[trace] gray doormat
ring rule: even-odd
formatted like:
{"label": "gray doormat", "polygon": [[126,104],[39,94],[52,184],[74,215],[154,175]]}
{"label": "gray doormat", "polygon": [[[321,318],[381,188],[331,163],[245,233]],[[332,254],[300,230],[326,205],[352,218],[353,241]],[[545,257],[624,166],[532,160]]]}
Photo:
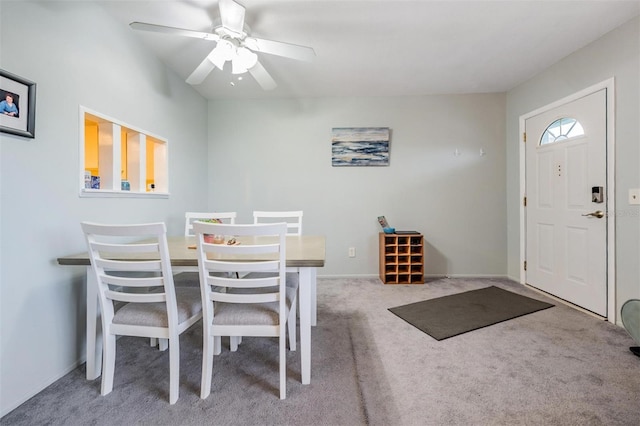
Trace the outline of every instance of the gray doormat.
{"label": "gray doormat", "polygon": [[479,289],[391,308],[388,310],[399,317],[437,340],[441,340],[548,308],[554,305],[514,293],[491,285],[491,287]]}

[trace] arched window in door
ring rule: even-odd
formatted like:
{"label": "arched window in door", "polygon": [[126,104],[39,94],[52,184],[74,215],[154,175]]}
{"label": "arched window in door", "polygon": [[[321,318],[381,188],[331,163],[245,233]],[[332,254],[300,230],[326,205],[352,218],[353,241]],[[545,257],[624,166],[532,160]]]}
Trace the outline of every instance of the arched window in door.
{"label": "arched window in door", "polygon": [[582,126],[575,118],[565,117],[557,120],[552,123],[547,127],[542,136],[540,141],[540,145],[558,142],[570,139],[584,135],[584,131]]}

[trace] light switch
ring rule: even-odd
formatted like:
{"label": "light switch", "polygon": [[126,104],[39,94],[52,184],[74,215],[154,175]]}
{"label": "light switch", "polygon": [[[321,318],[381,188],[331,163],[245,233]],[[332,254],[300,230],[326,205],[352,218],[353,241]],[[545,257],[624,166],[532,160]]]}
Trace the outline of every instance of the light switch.
{"label": "light switch", "polygon": [[632,188],[634,189],[629,189],[629,204],[632,205],[640,205],[640,188]]}

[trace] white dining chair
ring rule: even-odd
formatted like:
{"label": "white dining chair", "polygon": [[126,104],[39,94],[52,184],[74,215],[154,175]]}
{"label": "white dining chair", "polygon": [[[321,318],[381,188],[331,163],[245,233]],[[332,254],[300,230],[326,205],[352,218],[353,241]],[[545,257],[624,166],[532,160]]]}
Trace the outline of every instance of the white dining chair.
{"label": "white dining chair", "polygon": [[[302,235],[302,225],[303,211],[299,210],[295,211],[253,211],[254,223],[269,223],[281,221],[287,222],[287,235]],[[317,291],[316,280],[312,278],[311,290],[311,323],[315,326],[317,322]]]}
{"label": "white dining chair", "polygon": [[[185,223],[184,236],[193,236],[193,222],[199,220],[203,220],[218,219],[226,223],[234,224],[237,215],[236,212],[185,212]],[[197,272],[179,272],[174,277],[174,282],[177,287],[190,286],[195,287],[199,287],[199,276]]]}
{"label": "white dining chair", "polygon": [[[227,212],[185,212],[185,223],[184,236],[193,236],[193,222],[200,220],[207,220],[216,219],[221,221],[222,223],[235,224],[237,213],[233,211]],[[199,276],[198,272],[181,272],[174,275],[174,282],[176,287],[182,287],[186,286],[199,288],[200,284]],[[241,338],[230,336],[230,345],[233,351],[237,350],[238,345],[241,343]],[[166,348],[166,343],[159,341],[159,348],[162,350]],[[154,346],[158,343],[152,340],[150,345]]]}
{"label": "white dining chair", "polygon": [[116,351],[116,336],[134,336],[168,340],[170,364],[170,381],[169,402],[174,405],[179,395],[179,374],[180,360],[179,335],[202,318],[201,294],[198,288],[175,288],[174,284],[164,223],[156,223],[129,225],[108,225],[83,222],[81,226],[86,238],[92,269],[97,284],[102,320],[103,350],[103,364],[101,394],[106,395],[113,391]]}
{"label": "white dining chair", "polygon": [[[234,224],[237,216],[237,212],[185,212],[185,236],[190,236],[194,235],[193,230],[193,222],[200,220],[208,220],[215,219],[219,220],[223,223]],[[199,274],[196,272],[182,272],[175,275],[174,279],[176,286],[194,286],[199,287],[200,283],[199,278]],[[236,351],[241,341],[241,337],[234,336],[230,336],[230,346],[232,351]],[[162,349],[162,342],[160,342],[160,349]],[[152,346],[155,342],[151,342]]]}
{"label": "white dining chair", "polygon": [[[211,391],[213,367],[213,356],[221,350],[221,336],[240,336],[279,337],[279,386],[281,399],[286,398],[286,334],[288,325],[290,334],[295,334],[295,305],[297,294],[297,285],[287,285],[286,262],[286,223],[233,225],[196,222],[193,229],[196,235],[203,310],[203,352],[201,398],[206,399]],[[214,244],[205,242],[203,234],[232,235],[240,240],[240,244]],[[225,288],[227,291],[213,291],[212,288]],[[261,273],[259,277],[251,277],[250,273]],[[255,260],[257,255],[266,260]],[[237,271],[241,274],[223,274]]]}
{"label": "white dining chair", "polygon": [[302,235],[302,223],[303,211],[254,211],[253,214],[254,220],[254,224],[261,223],[287,222],[287,235]]}
{"label": "white dining chair", "polygon": [[235,224],[235,220],[237,216],[237,212],[185,212],[185,236],[194,235],[193,230],[193,222],[199,220],[218,219],[225,223]]}

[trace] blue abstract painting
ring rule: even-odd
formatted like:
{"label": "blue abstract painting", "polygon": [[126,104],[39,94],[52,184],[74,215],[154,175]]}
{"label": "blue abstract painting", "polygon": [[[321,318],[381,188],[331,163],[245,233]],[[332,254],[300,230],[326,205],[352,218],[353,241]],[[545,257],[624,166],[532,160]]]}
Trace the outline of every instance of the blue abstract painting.
{"label": "blue abstract painting", "polygon": [[389,127],[374,127],[360,128],[357,127],[353,128],[332,128],[332,166],[389,166]]}

